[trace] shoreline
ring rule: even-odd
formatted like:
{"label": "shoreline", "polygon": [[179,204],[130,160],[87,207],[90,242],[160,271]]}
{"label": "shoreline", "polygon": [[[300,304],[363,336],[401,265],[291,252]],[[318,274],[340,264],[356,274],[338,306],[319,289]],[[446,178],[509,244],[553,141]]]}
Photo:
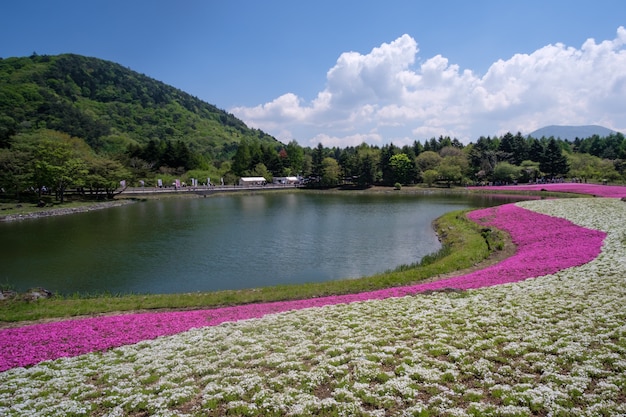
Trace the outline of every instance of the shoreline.
{"label": "shoreline", "polygon": [[23,213],[9,214],[0,214],[0,222],[10,222],[33,219],[73,214],[98,210],[122,206],[127,204],[134,203],[134,201],[130,199],[120,199],[122,200],[117,200],[93,203],[87,202],[83,205],[71,207],[45,208],[39,211],[35,211]]}
{"label": "shoreline", "polygon": [[[5,214],[0,211],[0,222],[9,222],[80,213],[120,206],[142,200],[170,198],[202,198],[229,195],[241,193],[250,194],[269,192],[297,192],[326,193],[379,194],[425,195],[432,194],[479,194],[490,193],[508,195],[514,194],[526,197],[530,195],[546,197],[546,190],[550,194],[567,194],[571,196],[577,192],[589,195],[588,190],[569,189],[565,192],[557,189],[553,190],[538,189],[521,186],[511,187],[502,186],[490,187],[451,187],[451,188],[408,186],[397,189],[391,186],[372,186],[367,188],[334,188],[326,189],[287,187],[222,187],[207,190],[201,189],[160,190],[156,189],[130,189],[126,192],[119,194],[116,199],[101,202],[93,201],[83,201],[71,207],[51,207],[39,208],[32,206],[24,212]],[[615,196],[626,196],[626,187],[616,186]],[[553,184],[554,188],[558,188],[564,184]],[[15,202],[16,206],[23,203]]]}
{"label": "shoreline", "polygon": [[[14,203],[15,207],[21,204],[31,209],[24,212],[5,214],[0,211],[0,222],[10,222],[73,214],[122,206],[141,200],[178,198],[201,198],[230,195],[237,193],[252,194],[262,192],[268,193],[275,192],[296,192],[301,191],[319,193],[335,193],[340,192],[381,194],[379,193],[422,194],[440,193],[444,194],[455,193],[469,193],[466,188],[434,188],[406,187],[401,190],[397,190],[392,187],[375,186],[364,189],[315,189],[288,187],[246,187],[220,188],[205,190],[200,189],[194,190],[190,189],[180,190],[142,190],[138,192],[132,189],[125,193],[119,194],[116,199],[101,202],[93,201],[77,201],[78,205],[70,207],[50,207],[40,208],[32,206],[31,203]],[[71,204],[71,201],[64,204]]]}

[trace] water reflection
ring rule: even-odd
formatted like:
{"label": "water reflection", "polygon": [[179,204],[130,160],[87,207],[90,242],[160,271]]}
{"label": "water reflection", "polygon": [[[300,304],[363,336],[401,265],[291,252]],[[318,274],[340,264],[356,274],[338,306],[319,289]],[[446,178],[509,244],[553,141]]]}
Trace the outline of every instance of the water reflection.
{"label": "water reflection", "polygon": [[150,201],[100,211],[23,222],[0,224],[2,239],[0,283],[11,285],[20,291],[38,285],[57,292],[169,293],[234,289],[359,277],[385,271],[399,265],[413,263],[440,247],[431,225],[433,220],[448,211],[499,204],[510,200],[492,196],[440,195],[396,195],[284,193],[278,194],[234,195],[195,199],[174,199]]}

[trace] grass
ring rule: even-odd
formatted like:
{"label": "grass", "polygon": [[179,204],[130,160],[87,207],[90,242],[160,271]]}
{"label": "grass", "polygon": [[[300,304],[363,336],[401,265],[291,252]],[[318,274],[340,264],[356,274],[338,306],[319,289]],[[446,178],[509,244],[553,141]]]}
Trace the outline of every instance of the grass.
{"label": "grass", "polygon": [[168,294],[133,294],[127,295],[105,294],[60,296],[34,301],[25,301],[18,298],[0,302],[0,322],[18,322],[132,311],[171,309],[194,309],[309,298],[353,293],[406,285],[424,281],[436,277],[473,267],[499,248],[503,248],[506,237],[503,233],[491,230],[486,231],[465,217],[465,210],[445,214],[434,223],[435,229],[439,235],[443,246],[439,252],[425,257],[421,263],[400,267],[391,271],[365,278],[293,285],[284,285],[250,289],[200,293]]}
{"label": "grass", "polygon": [[36,202],[16,202],[12,201],[6,202],[0,202],[0,216],[23,215],[48,211],[52,209],[64,208],[65,209],[80,208],[91,205],[96,205],[102,203],[102,201],[70,201],[62,204],[52,201],[47,201],[45,207],[38,207]]}

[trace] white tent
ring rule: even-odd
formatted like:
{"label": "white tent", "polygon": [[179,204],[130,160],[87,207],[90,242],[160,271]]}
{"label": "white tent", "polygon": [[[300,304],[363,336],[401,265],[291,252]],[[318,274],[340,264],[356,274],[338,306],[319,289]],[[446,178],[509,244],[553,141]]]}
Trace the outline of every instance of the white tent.
{"label": "white tent", "polygon": [[264,177],[241,177],[239,181],[239,185],[264,185],[268,182],[267,181]]}

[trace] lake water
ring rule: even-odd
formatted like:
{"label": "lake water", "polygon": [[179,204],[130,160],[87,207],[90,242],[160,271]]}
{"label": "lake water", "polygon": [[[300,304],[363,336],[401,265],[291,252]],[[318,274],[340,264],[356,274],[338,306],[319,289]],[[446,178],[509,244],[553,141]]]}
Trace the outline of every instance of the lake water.
{"label": "lake water", "polygon": [[418,261],[425,255],[436,251],[441,247],[432,227],[432,221],[446,212],[467,208],[490,206],[511,201],[495,197],[439,194],[426,195],[337,193],[323,194],[292,192],[288,193],[265,193],[146,201],[115,208],[71,215],[0,224],[0,284],[9,285],[19,291],[38,286],[60,293],[88,292],[93,293],[172,293],[250,288],[273,285],[353,278],[371,275]]}

